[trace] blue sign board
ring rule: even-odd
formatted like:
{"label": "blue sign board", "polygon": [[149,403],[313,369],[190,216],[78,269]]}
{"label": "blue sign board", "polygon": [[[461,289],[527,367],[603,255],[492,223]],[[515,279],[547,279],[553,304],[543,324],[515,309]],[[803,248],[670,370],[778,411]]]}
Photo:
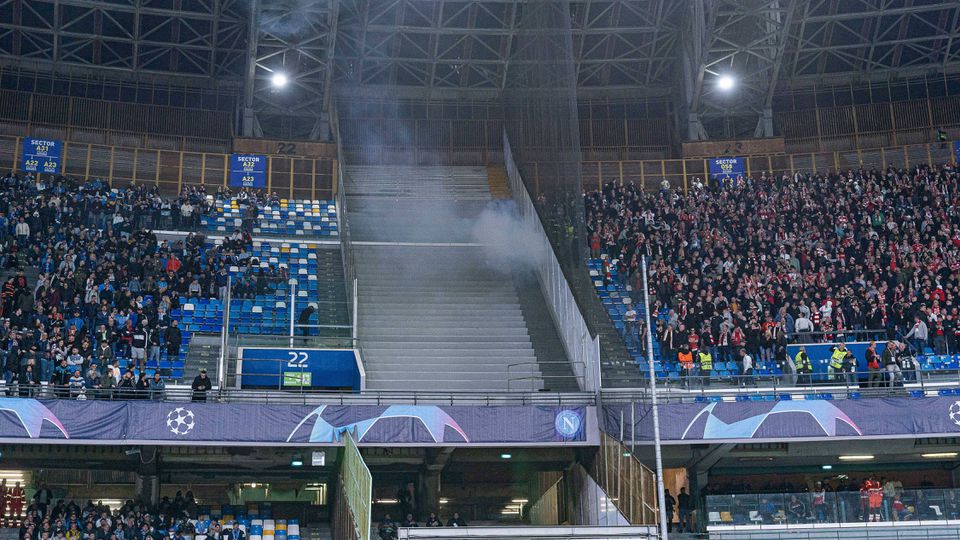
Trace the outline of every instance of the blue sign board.
{"label": "blue sign board", "polygon": [[241,348],[240,353],[240,364],[239,369],[241,389],[350,389],[356,392],[361,391],[361,369],[354,349]]}
{"label": "blue sign board", "polygon": [[59,174],[61,170],[62,142],[58,140],[33,138],[25,138],[22,145],[21,166],[23,171],[36,173]]}
{"label": "blue sign board", "polygon": [[241,154],[232,154],[230,160],[230,168],[229,181],[230,187],[266,188],[267,176],[267,156],[263,155]]}
{"label": "blue sign board", "polygon": [[956,141],[954,141],[954,148],[955,152],[954,155],[955,159],[955,163],[960,163],[960,140]]}
{"label": "blue sign board", "polygon": [[720,157],[718,158],[712,158],[708,159],[708,165],[710,178],[716,180],[723,180],[728,178],[734,180],[739,176],[745,176],[744,160],[740,157]]}

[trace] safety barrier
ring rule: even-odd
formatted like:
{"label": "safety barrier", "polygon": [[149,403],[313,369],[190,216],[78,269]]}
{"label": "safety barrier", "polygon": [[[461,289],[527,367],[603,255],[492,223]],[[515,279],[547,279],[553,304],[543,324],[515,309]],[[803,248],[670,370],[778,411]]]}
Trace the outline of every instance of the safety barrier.
{"label": "safety barrier", "polygon": [[[888,166],[907,167],[923,163],[954,163],[953,144],[945,142],[823,152],[750,156],[743,157],[746,175],[755,177],[765,172],[774,175],[845,170],[866,167],[884,168]],[[621,185],[632,183],[648,190],[660,189],[665,179],[671,189],[681,189],[686,192],[693,187],[695,177],[706,181],[708,166],[708,159],[690,159],[631,161],[582,161],[582,179],[584,187],[589,190],[598,189],[605,183],[614,182]],[[533,184],[537,193],[541,184],[539,166],[533,168],[534,172]]]}
{"label": "safety barrier", "polygon": [[345,446],[339,479],[346,503],[355,528],[357,540],[370,540],[372,488],[372,476],[361,455],[351,434],[345,433]]}
{"label": "safety barrier", "polygon": [[[178,193],[187,186],[206,186],[208,191],[228,186],[230,154],[165,150],[150,150],[133,147],[124,147],[64,141],[62,163],[65,174],[84,179],[99,178],[115,186],[126,185],[132,182],[144,185],[156,185],[166,194]],[[333,199],[336,193],[334,178],[336,167],[334,159],[268,155],[267,160],[267,190],[291,199]],[[19,171],[22,137],[0,136],[0,167]]]}
{"label": "safety barrier", "polygon": [[[233,98],[222,97],[218,99],[209,94],[203,97],[198,96],[196,102],[203,100],[204,109],[125,102],[114,100],[85,98],[11,90],[0,90],[0,117],[5,135],[22,135],[44,131],[39,136],[60,138],[76,142],[84,142],[130,146],[129,140],[139,138],[138,147],[151,147],[149,143],[175,144],[175,148],[167,146],[157,147],[163,149],[198,149],[193,145],[215,145],[225,143],[228,148],[233,134]],[[222,109],[222,100],[229,100],[229,110],[216,110],[218,100]]]}
{"label": "safety barrier", "polygon": [[583,390],[596,390],[600,388],[600,345],[598,337],[591,337],[589,329],[558,261],[512,155],[506,132],[504,130],[504,160],[511,189],[524,227],[542,242],[543,250],[543,260],[537,262],[537,275],[541,288],[557,327],[574,374],[582,385]]}
{"label": "safety barrier", "polygon": [[609,502],[613,503],[623,516],[633,525],[656,524],[658,515],[657,498],[657,483],[655,473],[640,462],[629,449],[616,439],[601,431],[601,447],[590,469],[590,475],[605,492]]}

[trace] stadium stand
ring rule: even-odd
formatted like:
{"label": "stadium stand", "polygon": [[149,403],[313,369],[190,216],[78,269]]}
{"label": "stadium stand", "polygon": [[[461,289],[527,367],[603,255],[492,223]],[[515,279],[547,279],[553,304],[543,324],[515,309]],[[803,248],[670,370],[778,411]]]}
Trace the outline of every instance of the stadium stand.
{"label": "stadium stand", "polygon": [[300,519],[276,519],[272,503],[268,501],[237,505],[225,503],[198,502],[191,491],[178,491],[173,498],[163,496],[158,505],[151,507],[139,501],[127,500],[113,509],[99,501],[88,500],[84,503],[62,498],[54,501],[49,490],[39,486],[29,506],[11,509],[5,516],[7,521],[20,528],[20,535],[27,538],[65,538],[87,540],[133,537],[144,539],[175,537],[209,538],[213,539],[230,538],[235,527],[250,539],[274,538],[280,540],[299,540],[307,531],[301,528]]}
{"label": "stadium stand", "polygon": [[[163,379],[184,380],[192,340],[198,334],[216,334],[222,330],[227,277],[232,275],[232,332],[262,335],[285,334],[289,329],[290,311],[315,306],[316,314],[309,325],[348,325],[339,249],[311,242],[253,240],[249,232],[258,230],[295,237],[336,237],[336,212],[329,204],[312,201],[258,200],[256,193],[242,193],[243,205],[221,188],[216,199],[202,189],[190,188],[174,199],[161,198],[156,188],[111,189],[97,180],[82,183],[67,177],[40,181],[28,176],[7,175],[2,181],[4,197],[0,207],[0,267],[4,272],[0,313],[6,320],[1,331],[4,380],[29,395],[45,383],[63,391],[64,395],[115,396],[117,391],[162,389]],[[200,234],[150,231],[149,227],[200,227],[224,234],[224,205],[232,212],[258,213],[262,217],[240,222],[229,234],[208,240]],[[162,377],[151,385],[148,379],[158,370]],[[296,294],[292,299],[290,278],[296,279]],[[285,212],[282,223],[277,223],[277,211]]]}
{"label": "stadium stand", "polygon": [[[650,290],[655,328],[654,354],[658,376],[675,382],[682,376],[677,353],[685,344],[697,360],[698,349],[712,352],[714,377],[731,378],[743,372],[736,349],[743,347],[754,360],[755,375],[777,376],[788,370],[793,359],[782,353],[787,343],[800,339],[806,330],[820,342],[875,339],[907,341],[911,353],[923,356],[921,367],[934,371],[953,364],[960,334],[955,298],[958,292],[956,248],[960,243],[954,200],[958,174],[953,168],[920,166],[909,170],[860,170],[829,174],[766,176],[693,188],[688,194],[669,189],[645,193],[633,185],[609,185],[585,196],[591,253],[590,274],[618,332],[625,336],[624,318],[631,305],[642,322],[645,308],[640,290],[640,255],[650,255]],[[627,340],[636,360],[643,360],[641,323]]]}
{"label": "stadium stand", "polygon": [[267,204],[257,210],[256,214],[246,215],[241,212],[241,205],[248,206],[237,198],[216,201],[208,214],[201,217],[201,223],[210,230],[225,234],[233,229],[242,227],[246,218],[252,220],[252,235],[271,235],[291,237],[303,236],[338,237],[336,208],[333,201],[321,200],[293,200],[281,199],[275,204]]}

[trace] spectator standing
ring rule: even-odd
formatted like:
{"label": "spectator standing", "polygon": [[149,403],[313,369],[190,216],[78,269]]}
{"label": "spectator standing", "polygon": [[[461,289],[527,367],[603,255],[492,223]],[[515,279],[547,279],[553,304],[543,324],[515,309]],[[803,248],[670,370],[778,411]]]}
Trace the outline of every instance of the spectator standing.
{"label": "spectator standing", "polygon": [[669,489],[664,489],[664,501],[666,513],[666,518],[668,526],[668,532],[673,532],[673,520],[675,511],[676,501],[674,497],[670,494]]}
{"label": "spectator standing", "polygon": [[865,352],[865,359],[868,371],[868,387],[877,387],[882,386],[883,377],[881,371],[880,357],[876,352],[876,343],[871,340]]}
{"label": "spectator standing", "polygon": [[741,386],[751,385],[755,385],[756,383],[753,376],[753,359],[751,355],[747,353],[746,349],[740,348],[740,357],[739,362],[741,369],[741,375],[740,382]]}
{"label": "spectator standing", "polygon": [[309,327],[311,318],[317,310],[314,304],[310,303],[307,307],[302,310],[298,318],[298,325],[302,336],[310,336],[313,330]]}
{"label": "spectator standing", "polygon": [[131,350],[130,357],[136,367],[142,372],[146,369],[146,350],[149,339],[147,327],[147,320],[143,319],[138,322],[136,327],[131,334]]}
{"label": "spectator standing", "polygon": [[211,381],[207,376],[207,371],[205,368],[200,370],[199,374],[195,378],[191,386],[192,392],[192,401],[197,402],[206,402],[207,398],[207,393],[212,387]]}
{"label": "spectator standing", "polygon": [[881,355],[881,360],[883,367],[887,373],[887,385],[892,387],[902,383],[900,367],[896,360],[896,356],[899,349],[897,342],[893,341],[888,341],[883,353]]}
{"label": "spectator standing", "polygon": [[691,497],[686,491],[686,487],[681,487],[677,499],[679,522],[679,533],[692,532],[692,528],[690,525],[690,521],[692,510]]}
{"label": "spectator standing", "polygon": [[915,316],[915,322],[909,333],[904,336],[904,339],[908,339],[916,355],[924,354],[926,349],[929,335],[929,331],[926,323],[919,314]]}
{"label": "spectator standing", "polygon": [[170,325],[167,329],[165,339],[168,358],[174,358],[179,357],[179,351],[182,341],[182,334],[178,326],[178,321],[174,319],[170,321]]}
{"label": "spectator standing", "polygon": [[634,308],[633,304],[630,304],[623,318],[624,322],[624,336],[628,349],[633,349],[638,348],[637,317],[637,313]]}

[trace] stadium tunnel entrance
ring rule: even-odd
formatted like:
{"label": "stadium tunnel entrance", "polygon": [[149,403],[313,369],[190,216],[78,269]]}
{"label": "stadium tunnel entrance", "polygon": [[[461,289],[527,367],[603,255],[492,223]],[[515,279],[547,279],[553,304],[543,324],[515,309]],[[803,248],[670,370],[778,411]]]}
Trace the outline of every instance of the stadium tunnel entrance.
{"label": "stadium tunnel entrance", "polygon": [[[294,520],[306,527],[328,527],[345,447],[260,447],[8,444],[0,446],[0,478],[6,478],[11,487],[17,480],[26,488],[24,512],[40,489],[49,489],[53,500],[75,501],[82,508],[90,501],[117,509],[129,500],[142,500],[150,507],[191,492],[195,500],[194,516],[208,515],[210,519],[226,521],[259,515],[281,520]],[[522,448],[476,447],[364,447],[359,450],[372,475],[372,521],[376,524],[388,516],[400,524],[410,513],[422,526],[433,511],[445,525],[456,512],[466,523],[485,524],[527,523],[530,506],[542,492],[543,477],[558,478],[572,465],[590,458],[596,448],[530,447]]]}

